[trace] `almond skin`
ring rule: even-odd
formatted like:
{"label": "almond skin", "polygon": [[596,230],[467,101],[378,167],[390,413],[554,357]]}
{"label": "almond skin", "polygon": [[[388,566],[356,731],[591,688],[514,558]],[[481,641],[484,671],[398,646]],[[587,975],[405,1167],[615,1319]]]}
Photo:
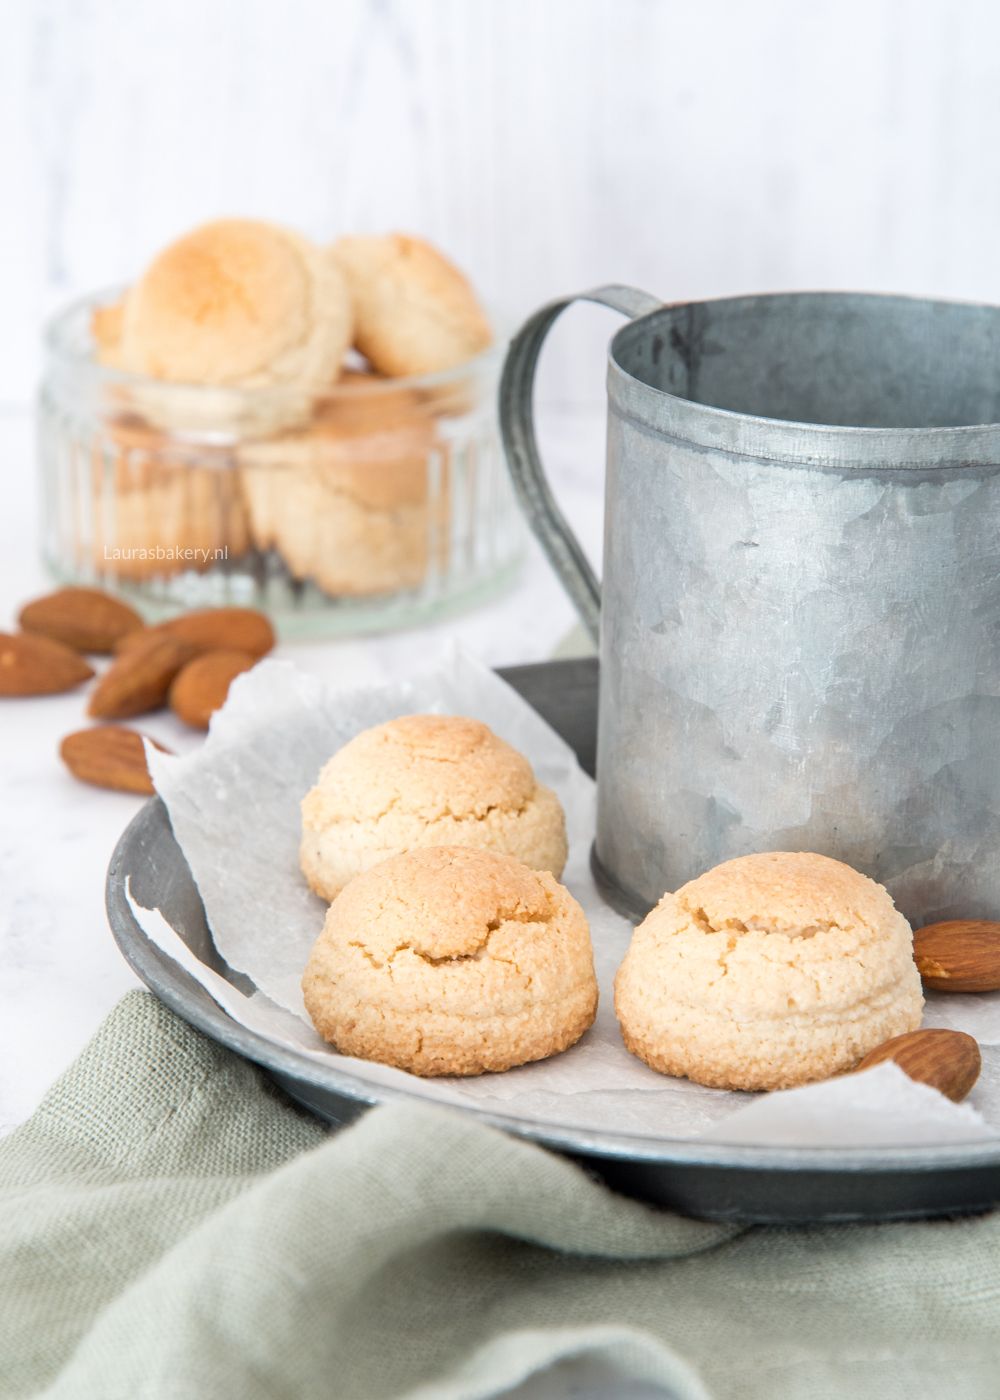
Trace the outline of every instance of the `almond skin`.
{"label": "almond skin", "polygon": [[22,608],[18,619],[24,631],[47,637],[80,652],[110,654],[122,638],[143,628],[142,618],[131,607],[102,590],[80,587],[65,587],[28,603]]}
{"label": "almond skin", "polygon": [[170,707],[181,720],[192,727],[204,730],[208,728],[211,715],[225,703],[231,683],[236,676],[252,668],[256,663],[256,658],[248,652],[231,649],[220,649],[197,656],[183,667],[172,683],[169,694]]}
{"label": "almond skin", "polygon": [[[104,788],[143,795],[153,795],[154,789],[148,770],[142,737],[138,732],[118,726],[101,726],[75,732],[65,737],[60,744],[60,756],[72,774],[81,781]],[[150,741],[163,752],[170,752],[154,741]]]}
{"label": "almond skin", "polygon": [[77,652],[49,638],[25,633],[0,633],[0,697],[26,697],[68,692],[94,675],[93,669]]}
{"label": "almond skin", "polygon": [[926,989],[947,992],[980,992],[1000,989],[1000,923],[983,920],[950,920],[926,926],[914,932],[914,958]]}
{"label": "almond skin", "polygon": [[142,640],[117,657],[101,678],[91,695],[88,713],[97,719],[123,719],[156,709],[165,704],[173,678],[193,655],[190,645],[175,637],[154,630],[140,634]]}
{"label": "almond skin", "polygon": [[980,1075],[981,1055],[977,1041],[967,1033],[946,1029],[923,1029],[892,1038],[867,1054],[855,1068],[861,1070],[891,1059],[912,1079],[929,1085],[956,1102],[964,1100]]}
{"label": "almond skin", "polygon": [[[275,634],[269,619],[257,610],[235,607],[223,608],[197,610],[177,616],[148,629],[149,632],[175,636],[188,643],[196,654],[220,650],[236,650],[248,653],[257,660],[271,650],[275,644]],[[120,654],[138,643],[138,638],[128,637],[116,649]]]}

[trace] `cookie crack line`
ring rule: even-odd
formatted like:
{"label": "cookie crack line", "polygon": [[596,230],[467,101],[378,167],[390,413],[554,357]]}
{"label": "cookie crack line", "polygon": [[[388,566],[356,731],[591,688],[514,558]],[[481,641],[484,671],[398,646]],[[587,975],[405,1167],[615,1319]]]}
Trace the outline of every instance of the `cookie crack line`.
{"label": "cookie crack line", "polygon": [[690,905],[685,899],[678,897],[677,901],[680,907],[689,917],[693,925],[706,935],[723,933],[745,935],[753,933],[780,934],[794,938],[811,938],[821,933],[835,932],[847,935],[853,931],[836,920],[817,920],[812,923],[794,928],[759,927],[733,916],[717,923],[712,921],[703,907]]}
{"label": "cookie crack line", "polygon": [[394,947],[381,961],[361,940],[350,940],[348,946],[357,949],[373,968],[391,970],[397,955],[407,952],[431,966],[439,966],[488,959],[513,966],[521,974],[521,969],[511,958],[493,958],[489,952],[491,940],[505,925],[512,923],[523,925],[537,924],[546,927],[552,916],[551,906],[545,913],[538,911],[517,910],[498,915],[487,924],[485,935],[469,950],[453,954],[433,955],[415,946],[412,942],[405,941]]}

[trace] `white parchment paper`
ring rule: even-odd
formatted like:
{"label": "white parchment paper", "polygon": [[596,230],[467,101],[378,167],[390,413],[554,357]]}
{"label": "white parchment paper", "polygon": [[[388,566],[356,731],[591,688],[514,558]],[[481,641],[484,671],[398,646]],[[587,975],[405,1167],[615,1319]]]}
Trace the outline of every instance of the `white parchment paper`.
{"label": "white parchment paper", "polygon": [[[995,1134],[974,1107],[952,1105],[934,1091],[915,1086],[892,1065],[855,1079],[767,1096],[732,1094],[657,1075],[624,1050],[613,1012],[612,979],[627,947],[632,927],[602,902],[589,870],[589,850],[594,828],[594,784],[580,769],[571,750],[529,706],[492,672],[456,650],[428,673],[411,681],[362,690],[332,689],[287,663],[267,661],[237,679],[202,748],[177,758],[150,750],[150,769],[201,894],[217,949],[232,970],[247,975],[258,992],[248,996],[198,961],[158,912],[132,907],[150,938],[194,975],[232,1018],[305,1056],[335,1063],[373,1085],[404,1085],[433,1101],[471,1105],[540,1123],[661,1138],[709,1135],[719,1141],[868,1145],[973,1140]],[[387,1067],[338,1055],[318,1037],[304,1011],[299,983],[310,949],[322,926],[327,906],[309,891],[299,870],[300,801],[331,754],[362,729],[402,714],[425,710],[478,717],[527,755],[540,779],[557,790],[566,811],[571,855],[563,878],[589,918],[602,997],[597,1021],[581,1042],[563,1055],[501,1074],[468,1079],[422,1080]],[[984,1050],[984,1075],[971,1101],[989,1109],[989,1121],[1000,1126],[1000,1051]],[[1000,1045],[999,994],[971,999],[979,1040]],[[926,1022],[967,1028],[960,998],[951,997]]]}

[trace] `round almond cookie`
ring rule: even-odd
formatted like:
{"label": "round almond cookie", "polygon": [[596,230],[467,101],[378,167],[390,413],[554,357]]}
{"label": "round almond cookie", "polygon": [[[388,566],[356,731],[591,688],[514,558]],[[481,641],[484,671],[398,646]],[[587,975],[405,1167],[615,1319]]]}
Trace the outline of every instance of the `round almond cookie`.
{"label": "round almond cookie", "polygon": [[341,238],[331,249],[331,259],[343,270],[352,298],[355,327],[354,344],[376,370],[390,376],[422,375],[448,369],[466,362],[484,350],[493,340],[490,325],[468,280],[445,256],[424,240],[398,233],[381,236],[353,236]]}
{"label": "round almond cookie", "polygon": [[240,480],[255,544],[261,549],[276,549],[295,579],[310,579],[332,596],[367,596],[419,586],[432,563],[443,563],[449,540],[448,444],[436,433],[435,419],[413,391],[397,390],[376,376],[347,371],[309,425],[239,446]]}
{"label": "round almond cookie", "polygon": [[135,582],[209,570],[221,560],[241,557],[249,547],[247,518],[231,454],[225,446],[191,448],[137,418],[125,416],[104,420],[90,442],[89,508],[77,511],[76,558],[100,577]]}
{"label": "round almond cookie", "polygon": [[352,878],[389,857],[417,848],[446,846],[481,847],[512,856],[530,868],[561,876],[567,853],[564,813],[556,793],[538,782],[527,759],[478,720],[457,716],[420,714],[401,717],[360,733],[329,759],[302,805],[303,827],[299,861],[312,890],[332,901]]}
{"label": "round almond cookie", "polygon": [[[126,296],[121,321],[121,340],[115,363],[133,373],[173,383],[173,391],[138,386],[134,391],[135,407],[154,423],[182,429],[200,425],[257,432],[308,418],[312,395],[326,388],[337,376],[352,335],[351,299],[342,274],[327,255],[294,231],[260,221],[230,218],[206,224],[181,237],[158,255]],[[105,340],[115,329],[106,315],[103,330]],[[230,391],[270,391],[241,397]],[[99,352],[102,326],[94,326]],[[205,393],[203,386],[215,386],[218,393]],[[190,386],[202,386],[200,394],[190,392]]]}
{"label": "round almond cookie", "polygon": [[818,854],[774,852],[740,857],[717,866],[663,899],[638,927],[615,980],[615,1006],[626,1048],[659,1072],[715,1087],[742,1090],[773,1090],[819,1080],[852,1068],[865,1053],[889,1038],[919,1027],[923,1002],[919,977],[912,957],[912,930],[882,886],[843,863]]}
{"label": "round almond cookie", "polygon": [[416,850],[387,860],[353,880],[331,906],[304,973],[302,985],[306,1008],[320,1034],[341,1053],[389,1064],[422,1076],[465,1075],[501,1071],[561,1052],[576,1042],[594,1021],[598,996],[588,924],[579,903],[549,873],[533,871],[504,854],[462,847]]}
{"label": "round almond cookie", "polygon": [[334,379],[351,338],[350,298],[338,269],[303,236],[275,225],[249,219],[222,219],[195,229],[162,251],[126,296],[122,330],[123,356],[129,369],[158,378],[189,383],[259,387],[300,384],[320,389]]}

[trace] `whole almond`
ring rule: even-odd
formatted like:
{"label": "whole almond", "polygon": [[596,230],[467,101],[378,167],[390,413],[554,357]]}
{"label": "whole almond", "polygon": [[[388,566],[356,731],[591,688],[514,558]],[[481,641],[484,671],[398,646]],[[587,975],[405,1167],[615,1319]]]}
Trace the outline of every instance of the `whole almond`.
{"label": "whole almond", "polygon": [[[196,654],[219,650],[236,650],[248,653],[257,660],[273,648],[275,641],[274,630],[267,616],[256,610],[237,607],[224,608],[195,610],[164,621],[149,629],[150,632],[173,635],[189,643]],[[138,638],[127,637],[116,649],[119,653],[127,651],[138,644]]]}
{"label": "whole almond", "polygon": [[158,631],[157,627],[144,626],[124,635],[113,645],[112,654],[116,656],[121,656],[143,644],[148,637]]}
{"label": "whole almond", "polygon": [[964,992],[980,992],[1000,989],[1000,923],[982,920],[950,920],[926,926],[914,932],[914,958],[926,989],[937,991]]}
{"label": "whole almond", "polygon": [[153,630],[142,634],[143,641],[116,657],[91,694],[88,712],[93,718],[116,719],[126,718],[156,709],[165,703],[173,679],[193,654],[193,647],[178,638]]}
{"label": "whole almond", "polygon": [[[90,784],[119,791],[148,795],[153,795],[154,789],[148,770],[142,737],[138,732],[118,726],[100,726],[75,732],[65,737],[60,744],[60,756],[74,777]],[[160,751],[169,752],[155,741],[151,741]]]}
{"label": "whole almond", "polygon": [[25,633],[0,633],[0,697],[22,697],[61,693],[73,689],[94,674],[93,668],[75,651],[49,638]]}
{"label": "whole almond", "polygon": [[142,628],[143,622],[138,613],[122,601],[101,590],[81,587],[65,587],[28,603],[22,608],[18,619],[24,631],[50,638],[80,652],[111,653],[122,638]]}
{"label": "whole almond", "polygon": [[981,1054],[976,1040],[966,1033],[945,1029],[922,1029],[892,1038],[867,1054],[855,1068],[861,1070],[891,1059],[912,1079],[929,1085],[957,1103],[966,1097],[979,1077],[981,1066]]}
{"label": "whole almond", "polygon": [[169,694],[170,707],[181,720],[195,728],[207,730],[211,716],[225,702],[231,683],[236,676],[255,666],[255,657],[248,652],[230,649],[221,649],[204,653],[188,662],[178,673],[171,686]]}

